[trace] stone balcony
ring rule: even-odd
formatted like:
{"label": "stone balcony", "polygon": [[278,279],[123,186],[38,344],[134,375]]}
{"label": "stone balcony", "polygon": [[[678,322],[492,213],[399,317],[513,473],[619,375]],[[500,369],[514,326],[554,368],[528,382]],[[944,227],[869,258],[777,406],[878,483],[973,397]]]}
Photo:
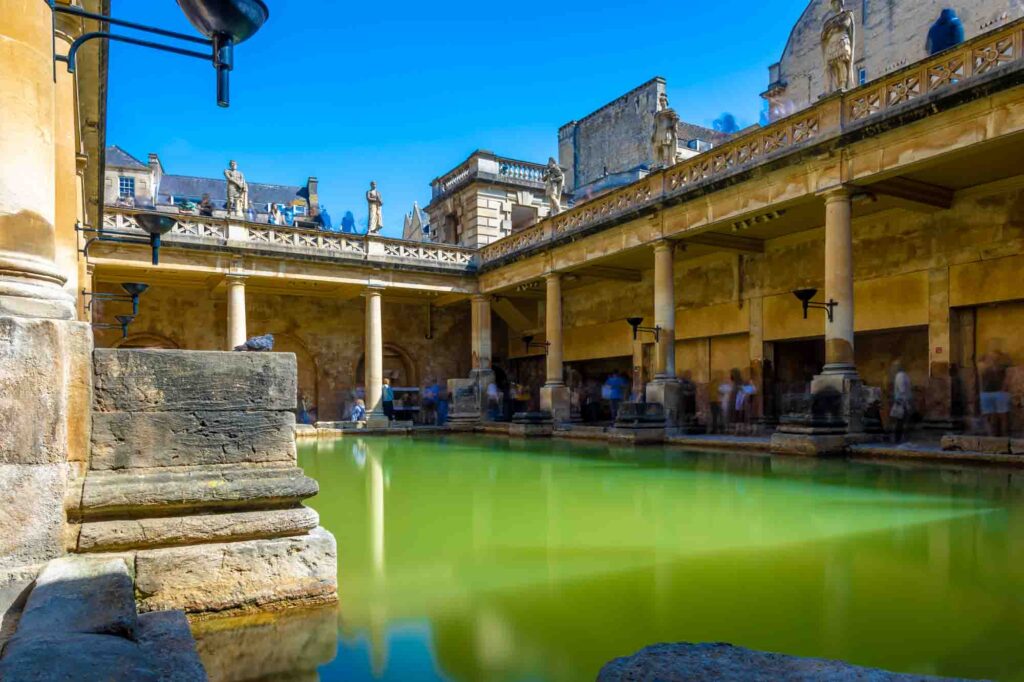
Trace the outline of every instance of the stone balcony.
{"label": "stone balcony", "polygon": [[[486,270],[515,259],[645,215],[665,206],[681,203],[728,186],[751,174],[788,163],[791,158],[817,153],[832,153],[838,145],[920,120],[935,111],[991,94],[992,88],[1010,87],[1024,79],[1024,19],[1020,19],[856,88],[825,97],[810,107],[742,135],[611,192],[575,204],[572,208],[483,247],[480,251],[480,266]],[[436,191],[450,191],[445,183],[456,186],[470,174],[472,157],[464,165],[433,183]],[[999,79],[1006,81],[1003,85],[992,85]]]}
{"label": "stone balcony", "polygon": [[[164,246],[206,249],[226,249],[238,255],[266,255],[354,264],[363,263],[376,266],[385,265],[457,273],[473,272],[477,266],[476,250],[452,245],[414,242],[371,235],[360,235],[274,225],[190,214],[177,214],[176,224],[163,239]],[[134,217],[144,211],[126,208],[109,206],[104,210],[103,229],[146,236]],[[102,232],[97,237],[101,244],[105,239]]]}
{"label": "stone balcony", "polygon": [[467,160],[448,173],[431,181],[432,191],[432,202],[444,197],[475,181],[487,181],[535,190],[543,190],[545,165],[497,156],[487,151],[477,150]]}

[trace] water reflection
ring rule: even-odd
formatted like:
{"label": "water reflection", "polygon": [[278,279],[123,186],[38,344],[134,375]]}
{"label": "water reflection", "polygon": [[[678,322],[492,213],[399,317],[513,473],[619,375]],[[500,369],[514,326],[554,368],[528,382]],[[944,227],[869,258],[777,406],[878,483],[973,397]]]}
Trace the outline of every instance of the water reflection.
{"label": "water reflection", "polygon": [[704,454],[671,450],[610,449],[602,444],[538,443],[513,446],[506,441],[478,439],[348,439],[302,449],[301,464],[321,483],[321,494],[311,502],[338,540],[341,599],[338,658],[320,669],[321,679],[574,680],[594,677],[603,662],[659,640],[726,641],[761,649],[836,658],[908,672],[1024,680],[1024,651],[1015,641],[1024,624],[1024,570],[1024,474],[1007,471],[879,465],[737,454]]}

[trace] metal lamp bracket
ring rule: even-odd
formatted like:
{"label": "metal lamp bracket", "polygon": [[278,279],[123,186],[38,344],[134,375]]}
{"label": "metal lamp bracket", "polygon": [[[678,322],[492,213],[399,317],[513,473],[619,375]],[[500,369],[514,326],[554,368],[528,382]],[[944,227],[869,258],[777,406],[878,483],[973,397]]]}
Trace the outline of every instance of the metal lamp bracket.
{"label": "metal lamp bracket", "polygon": [[830,298],[827,302],[823,303],[807,301],[803,303],[803,313],[804,319],[808,319],[808,313],[809,309],[821,309],[826,311],[828,322],[833,324],[834,320],[834,308],[838,306],[838,302]]}

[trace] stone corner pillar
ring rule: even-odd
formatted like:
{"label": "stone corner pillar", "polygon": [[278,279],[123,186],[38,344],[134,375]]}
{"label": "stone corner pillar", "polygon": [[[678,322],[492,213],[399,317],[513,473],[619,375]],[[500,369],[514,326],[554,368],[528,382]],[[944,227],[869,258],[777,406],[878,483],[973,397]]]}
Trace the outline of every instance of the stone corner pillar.
{"label": "stone corner pillar", "polygon": [[653,380],[646,387],[645,395],[647,402],[661,404],[665,410],[667,424],[670,428],[680,425],[681,398],[681,385],[676,376],[675,359],[675,309],[676,305],[674,289],[674,243],[669,240],[659,240],[653,244],[654,258],[654,303],[655,325],[659,330],[655,350],[655,374]]}
{"label": "stone corner pillar", "polygon": [[571,418],[571,405],[569,390],[564,381],[562,311],[561,273],[551,272],[545,276],[546,285],[545,330],[548,343],[546,361],[546,381],[540,392],[540,410],[550,412],[555,423],[568,422]]}
{"label": "stone corner pillar", "polygon": [[227,290],[227,315],[226,350],[232,350],[236,347],[245,343],[248,337],[247,330],[245,283],[246,277],[241,275],[228,275],[225,279]]}
{"label": "stone corner pillar", "polygon": [[492,366],[492,325],[490,296],[477,294],[471,297],[471,342],[472,366],[474,370],[490,370]]}
{"label": "stone corner pillar", "polygon": [[382,297],[383,289],[379,287],[367,287],[363,294],[366,302],[365,315],[365,336],[364,377],[367,425],[371,427],[386,427],[389,422],[384,414],[382,400],[383,390],[383,342],[382,319]]}

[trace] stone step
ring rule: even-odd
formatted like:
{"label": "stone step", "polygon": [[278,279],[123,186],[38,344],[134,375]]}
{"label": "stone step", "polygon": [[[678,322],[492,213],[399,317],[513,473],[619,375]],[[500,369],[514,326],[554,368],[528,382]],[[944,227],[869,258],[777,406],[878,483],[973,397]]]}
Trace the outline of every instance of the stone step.
{"label": "stone step", "polygon": [[0,662],[0,678],[8,682],[38,682],[42,680],[111,680],[139,682],[199,682],[207,678],[194,644],[186,617],[182,611],[137,616],[133,580],[125,560],[117,556],[95,557],[74,556],[53,560],[42,570],[29,596],[15,635],[7,644]]}
{"label": "stone step", "polygon": [[93,522],[81,524],[76,552],[104,552],[233,541],[301,535],[317,527],[319,519],[317,512],[305,506],[291,509],[209,514],[179,517],[160,517]]}
{"label": "stone step", "polygon": [[94,410],[99,412],[202,411],[286,411],[296,409],[296,357],[289,353],[254,353],[206,351],[97,349],[94,353]]}
{"label": "stone step", "polygon": [[180,471],[163,471],[159,469],[90,472],[83,483],[80,502],[68,511],[72,520],[94,520],[179,515],[184,511],[191,513],[221,510],[251,510],[290,507],[318,493],[317,481],[307,477],[299,467],[273,467],[240,466]]}
{"label": "stone step", "polygon": [[192,412],[97,412],[93,414],[91,468],[95,470],[243,463],[277,463],[295,465],[295,416],[290,412],[244,411],[199,411]]}
{"label": "stone step", "polygon": [[189,613],[218,612],[222,615],[271,608],[280,603],[311,605],[333,603],[337,598],[337,552],[334,537],[320,526],[303,536],[145,550],[135,552],[137,603],[142,612],[182,609]]}

